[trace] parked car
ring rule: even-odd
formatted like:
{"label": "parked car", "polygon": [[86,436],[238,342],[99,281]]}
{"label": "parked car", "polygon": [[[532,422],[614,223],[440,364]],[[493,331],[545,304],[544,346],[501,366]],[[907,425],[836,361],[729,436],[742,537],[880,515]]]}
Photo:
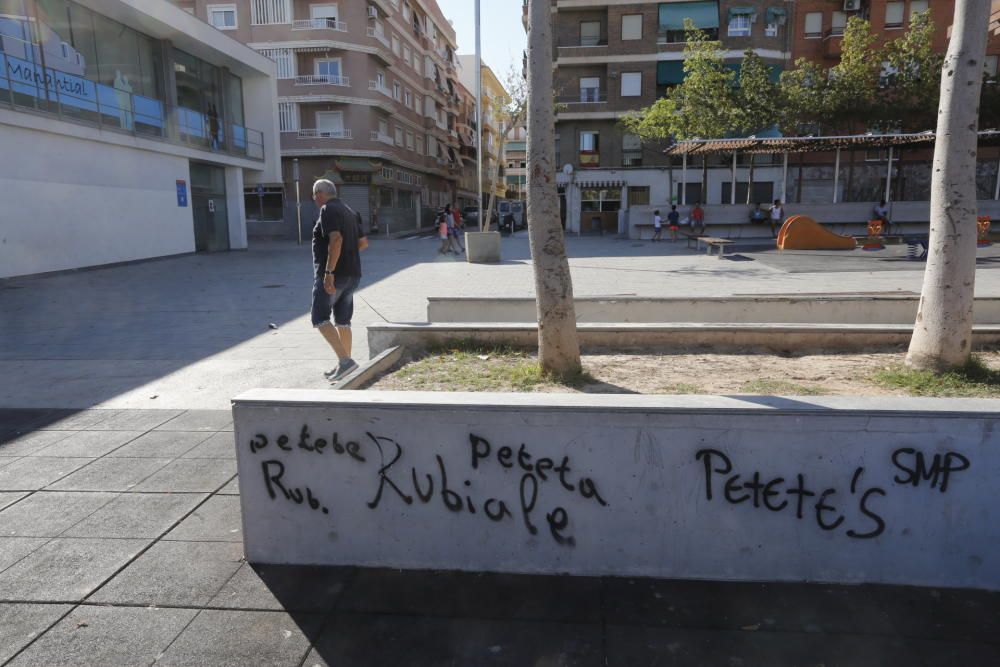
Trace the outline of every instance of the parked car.
{"label": "parked car", "polygon": [[[478,228],[479,224],[479,216],[477,207],[467,207],[462,210],[462,216],[467,229]],[[497,211],[494,210],[490,219],[491,226],[499,224],[499,217]]]}
{"label": "parked car", "polygon": [[523,207],[523,203],[519,201],[500,201],[498,205],[501,222],[501,231],[509,232],[526,228]]}

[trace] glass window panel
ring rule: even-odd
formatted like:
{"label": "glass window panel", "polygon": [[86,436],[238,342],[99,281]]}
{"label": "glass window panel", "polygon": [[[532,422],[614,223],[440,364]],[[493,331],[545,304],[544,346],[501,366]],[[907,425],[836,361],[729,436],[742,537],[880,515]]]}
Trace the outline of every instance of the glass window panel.
{"label": "glass window panel", "polygon": [[623,15],[622,20],[621,40],[637,40],[642,38],[642,14],[634,14],[632,15]]}
{"label": "glass window panel", "polygon": [[225,79],[225,106],[228,117],[232,122],[240,125],[244,125],[243,92],[241,79],[234,75],[227,73]]}
{"label": "glass window panel", "polygon": [[886,27],[895,27],[903,25],[904,2],[888,2],[886,5],[885,23]]}
{"label": "glass window panel", "polygon": [[806,14],[805,19],[805,34],[808,36],[814,36],[822,34],[822,20],[823,16],[822,12],[811,12]]}
{"label": "glass window panel", "polygon": [[833,34],[843,34],[847,19],[846,13],[841,11],[834,11],[832,14],[831,25]]}

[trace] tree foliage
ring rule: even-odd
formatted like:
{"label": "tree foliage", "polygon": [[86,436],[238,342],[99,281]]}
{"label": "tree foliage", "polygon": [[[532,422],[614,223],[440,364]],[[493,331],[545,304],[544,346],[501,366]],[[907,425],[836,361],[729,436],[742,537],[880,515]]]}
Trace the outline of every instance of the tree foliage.
{"label": "tree foliage", "polygon": [[731,130],[739,135],[748,135],[772,127],[778,120],[778,85],[771,79],[769,67],[756,52],[749,48],[744,52],[744,56],[740,69],[739,84],[732,93],[733,103],[731,111]]}
{"label": "tree foliage", "polygon": [[940,91],[940,83],[943,55],[933,50],[934,25],[927,10],[913,15],[907,33],[901,38],[889,42],[885,48],[885,60],[888,64],[883,108],[888,120],[900,120],[902,130],[917,131],[935,128]]}

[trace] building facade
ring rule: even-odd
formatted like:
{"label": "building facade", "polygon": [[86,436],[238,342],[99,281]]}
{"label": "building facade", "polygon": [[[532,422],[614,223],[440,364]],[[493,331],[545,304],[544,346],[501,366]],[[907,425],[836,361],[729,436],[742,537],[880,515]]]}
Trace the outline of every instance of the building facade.
{"label": "building facade", "polygon": [[274,63],[183,12],[165,0],[0,0],[0,147],[0,198],[4,202],[0,216],[0,278],[124,262],[182,253],[247,248],[244,195],[245,185],[277,181],[279,169]]}
{"label": "building facade", "polygon": [[[481,79],[482,91],[482,127],[481,131],[483,152],[483,183],[484,205],[488,204],[487,195],[492,193],[495,197],[504,198],[506,191],[503,173],[503,158],[500,138],[505,131],[502,117],[497,110],[506,104],[509,96],[501,81],[487,64],[482,63],[482,75]],[[475,55],[459,55],[461,67],[461,83],[474,94],[476,88]],[[476,116],[473,108],[473,124]]]}
{"label": "building facade", "polygon": [[506,199],[527,200],[527,154],[526,150],[527,128],[522,125],[511,129],[507,133],[504,148]]}
{"label": "building facade", "polygon": [[[355,0],[340,3],[323,0],[175,0],[181,7],[277,62],[279,115],[283,171],[284,219],[294,221],[295,191],[293,161],[297,159],[303,196],[303,226],[310,225],[316,214],[307,193],[314,179],[324,177],[337,183],[343,199],[363,216],[365,223],[386,233],[403,232],[418,227],[432,209],[455,200],[461,167],[457,122],[459,98],[455,32],[434,0]],[[287,223],[271,225],[287,232]]]}

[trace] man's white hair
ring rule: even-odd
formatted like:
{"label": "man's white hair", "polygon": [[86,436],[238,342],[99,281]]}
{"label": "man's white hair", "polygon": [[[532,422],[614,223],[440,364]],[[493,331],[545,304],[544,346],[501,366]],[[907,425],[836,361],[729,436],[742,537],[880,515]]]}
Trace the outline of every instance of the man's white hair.
{"label": "man's white hair", "polygon": [[331,181],[327,179],[319,179],[314,184],[312,190],[314,195],[322,193],[327,195],[330,197],[337,197],[337,189],[335,184]]}

